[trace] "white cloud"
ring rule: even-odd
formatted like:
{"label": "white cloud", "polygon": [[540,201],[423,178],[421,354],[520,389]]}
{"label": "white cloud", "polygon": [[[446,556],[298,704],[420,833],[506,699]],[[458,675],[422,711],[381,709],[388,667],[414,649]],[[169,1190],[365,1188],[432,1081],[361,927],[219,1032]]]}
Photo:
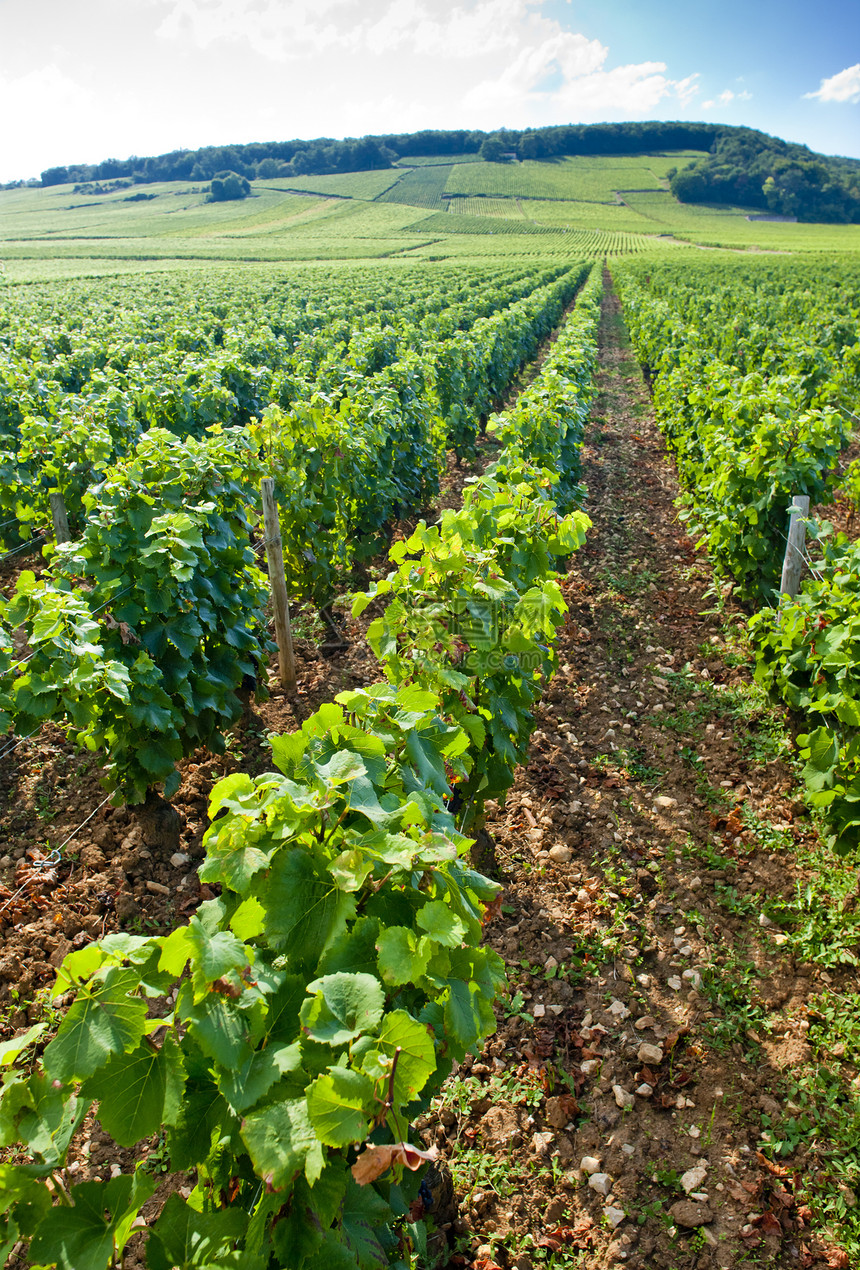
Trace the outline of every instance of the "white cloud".
{"label": "white cloud", "polygon": [[753,95],[749,91],[745,90],[737,92],[727,88],[720,93],[715,99],[709,99],[701,103],[702,110],[710,110],[720,106],[728,106],[732,101],[743,102],[751,100]]}
{"label": "white cloud", "polygon": [[[547,117],[584,120],[622,114],[636,115],[651,111],[665,98],[674,97],[685,107],[698,91],[697,73],[678,81],[666,78],[666,63],[650,62],[606,68],[610,50],[598,41],[559,29],[539,44],[525,46],[500,73],[482,80],[465,95],[464,104],[486,110],[491,107],[504,111],[507,118],[529,117],[538,106]],[[552,75],[561,76],[561,85],[549,91],[543,91],[539,85]]]}
{"label": "white cloud", "polygon": [[860,102],[860,62],[830,77],[822,80],[819,89],[803,95],[808,99],[816,98],[824,102],[855,103]]}

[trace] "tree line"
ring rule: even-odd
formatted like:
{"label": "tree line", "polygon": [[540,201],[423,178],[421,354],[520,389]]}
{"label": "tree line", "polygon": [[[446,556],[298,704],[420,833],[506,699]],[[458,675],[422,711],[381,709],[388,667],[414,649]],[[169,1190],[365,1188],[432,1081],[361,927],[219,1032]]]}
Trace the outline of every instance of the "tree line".
{"label": "tree line", "polygon": [[860,222],[860,161],[820,155],[803,145],[786,142],[753,129],[706,123],[654,121],[588,125],[561,125],[527,130],[501,129],[491,133],[475,130],[433,130],[352,138],[260,142],[175,151],[155,156],[108,159],[100,163],[50,167],[41,173],[39,184],[92,183],[125,179],[137,184],[173,181],[207,182],[232,173],[247,181],[383,169],[410,155],[446,157],[473,154],[495,161],[554,158],[581,155],[626,155],[686,149],[708,152],[671,175],[671,192],[682,201],[728,203],[811,221]]}
{"label": "tree line", "polygon": [[860,223],[860,160],[819,155],[800,144],[786,142],[751,129],[726,127],[716,139],[707,158],[695,160],[671,175],[670,190],[680,201],[694,203],[724,203],[759,209],[809,222]]}

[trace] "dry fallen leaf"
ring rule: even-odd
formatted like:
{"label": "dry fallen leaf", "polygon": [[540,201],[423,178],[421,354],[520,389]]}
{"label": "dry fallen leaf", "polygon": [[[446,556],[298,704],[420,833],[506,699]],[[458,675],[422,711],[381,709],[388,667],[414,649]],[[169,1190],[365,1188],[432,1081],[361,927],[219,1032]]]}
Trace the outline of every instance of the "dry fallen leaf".
{"label": "dry fallen leaf", "polygon": [[414,1172],[425,1163],[438,1158],[438,1150],[434,1145],[427,1151],[422,1151],[405,1142],[366,1147],[353,1165],[351,1171],[356,1182],[360,1185],[366,1185],[376,1180],[394,1164],[400,1164]]}

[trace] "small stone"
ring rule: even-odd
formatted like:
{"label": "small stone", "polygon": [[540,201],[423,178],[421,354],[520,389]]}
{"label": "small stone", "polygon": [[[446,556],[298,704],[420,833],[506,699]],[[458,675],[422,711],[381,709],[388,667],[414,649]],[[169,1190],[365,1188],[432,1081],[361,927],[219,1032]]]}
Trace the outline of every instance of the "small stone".
{"label": "small stone", "polygon": [[625,1220],[626,1214],[624,1210],[613,1205],[607,1205],[604,1209],[604,1214],[611,1228],[615,1229]]}
{"label": "small stone", "polygon": [[604,1196],[608,1195],[611,1189],[612,1181],[611,1176],[605,1173],[597,1172],[589,1176],[588,1185],[594,1191]]}
{"label": "small stone", "polygon": [[187,864],[190,860],[190,856],[182,852],[175,852],[170,858],[171,865],[178,868]]}
{"label": "small stone", "polygon": [[634,1105],[635,1100],[633,1095],[624,1090],[622,1086],[615,1084],[612,1089],[616,1104],[621,1109],[627,1109]]}
{"label": "small stone", "polygon": [[681,1185],[687,1195],[699,1189],[706,1178],[707,1174],[707,1168],[700,1166],[685,1172],[681,1177]]}
{"label": "small stone", "polygon": [[585,1060],[580,1064],[581,1070],[587,1077],[597,1072],[601,1065],[600,1060],[594,1059],[588,1059],[590,1060]]}
{"label": "small stone", "polygon": [[697,1139],[700,1137],[701,1133],[700,1129],[696,1126],[690,1126],[688,1132],[690,1137]]}
{"label": "small stone", "polygon": [[171,891],[169,887],[151,880],[146,882],[146,889],[152,893],[167,896],[171,895]]}
{"label": "small stone", "polygon": [[706,1205],[689,1200],[681,1200],[672,1205],[668,1212],[677,1225],[686,1229],[696,1229],[714,1221],[714,1215]]}
{"label": "small stone", "polygon": [[654,1091],[653,1086],[646,1082],[643,1082],[635,1091],[637,1095],[644,1098],[648,1098],[652,1096]]}
{"label": "small stone", "polygon": [[599,1172],[600,1166],[600,1162],[599,1158],[591,1156],[583,1156],[580,1162],[580,1169],[589,1176],[591,1176]]}
{"label": "small stone", "polygon": [[555,863],[565,863],[569,862],[573,854],[571,848],[558,844],[549,849],[549,856]]}
{"label": "small stone", "polygon": [[692,969],[688,969],[683,972],[682,978],[691,984],[696,989],[700,988],[702,984],[701,974],[697,971]]}
{"label": "small stone", "polygon": [[608,1009],[608,1013],[614,1017],[620,1019],[625,1019],[630,1016],[630,1011],[623,1002],[617,999],[613,999]]}
{"label": "small stone", "polygon": [[642,1030],[654,1028],[656,1025],[656,1020],[651,1016],[643,1016],[634,1022],[634,1027],[638,1030]]}
{"label": "small stone", "polygon": [[638,985],[644,989],[648,989],[651,984],[651,976],[643,973],[643,974],[636,975],[635,980]]}
{"label": "small stone", "polygon": [[676,991],[680,990],[682,986],[682,982],[679,976],[670,976],[667,981],[668,987]]}
{"label": "small stone", "polygon": [[535,1153],[539,1155],[547,1154],[552,1143],[553,1139],[553,1133],[546,1131],[534,1133],[532,1139],[532,1147]]}
{"label": "small stone", "polygon": [[682,943],[678,950],[680,956],[689,957],[692,953],[692,949],[690,945],[686,943]]}
{"label": "small stone", "polygon": [[669,810],[677,806],[677,800],[674,799],[668,796],[663,795],[655,798],[654,803],[655,808],[662,810]]}
{"label": "small stone", "polygon": [[772,921],[763,913],[761,913],[758,919],[759,926],[766,929],[773,925]]}
{"label": "small stone", "polygon": [[659,1065],[662,1061],[664,1057],[662,1047],[645,1042],[640,1045],[637,1054],[639,1062],[649,1065]]}
{"label": "small stone", "polygon": [[543,1004],[538,1003],[533,1006],[532,1012],[534,1018],[544,1018],[547,1010]]}
{"label": "small stone", "polygon": [[636,1148],[630,1144],[625,1144],[620,1148],[624,1154],[628,1156],[634,1156]]}

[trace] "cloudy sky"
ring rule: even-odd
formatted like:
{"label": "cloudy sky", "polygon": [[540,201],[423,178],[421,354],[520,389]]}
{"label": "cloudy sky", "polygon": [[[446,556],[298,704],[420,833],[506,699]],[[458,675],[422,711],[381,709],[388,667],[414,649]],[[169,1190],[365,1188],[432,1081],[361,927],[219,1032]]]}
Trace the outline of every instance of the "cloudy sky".
{"label": "cloudy sky", "polygon": [[0,0],[0,181],[31,177],[51,165],[235,142],[455,127],[491,128],[633,119],[707,119],[753,126],[826,152],[860,156],[860,5],[850,0],[590,0]]}

